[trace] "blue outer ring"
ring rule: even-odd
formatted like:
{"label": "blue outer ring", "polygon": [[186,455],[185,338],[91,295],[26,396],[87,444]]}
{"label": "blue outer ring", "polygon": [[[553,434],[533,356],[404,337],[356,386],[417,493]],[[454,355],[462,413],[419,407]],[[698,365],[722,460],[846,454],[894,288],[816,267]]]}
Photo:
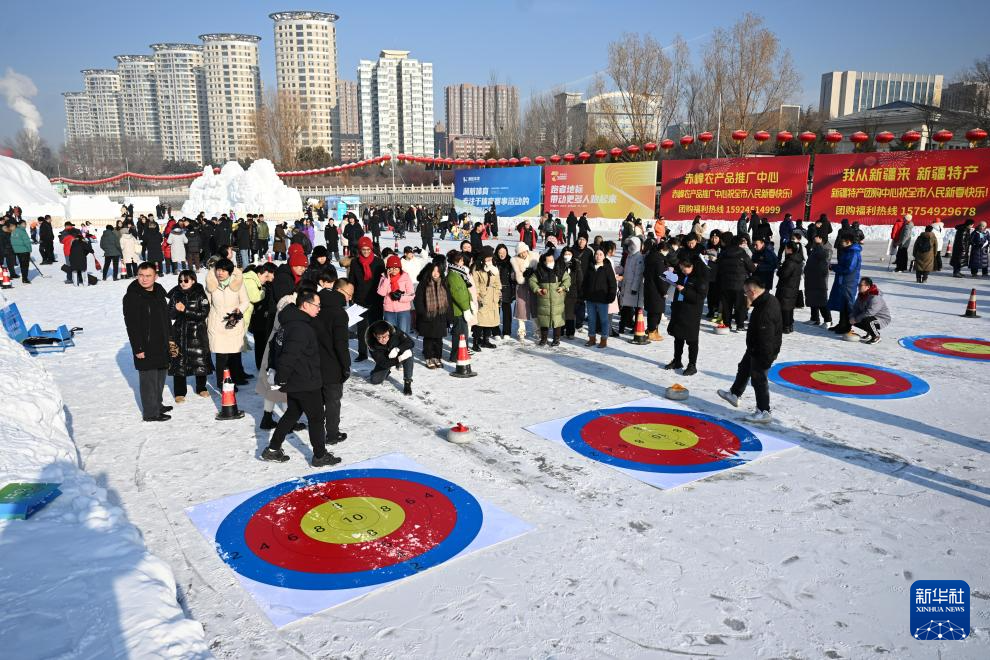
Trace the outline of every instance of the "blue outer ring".
{"label": "blue outer ring", "polygon": [[[665,408],[645,407],[622,407],[618,408],[592,410],[573,417],[564,426],[561,431],[561,437],[573,450],[592,459],[615,467],[646,472],[684,474],[717,471],[739,466],[749,462],[752,458],[741,456],[745,452],[759,453],[763,450],[762,444],[754,434],[745,428],[732,422],[700,413]],[[735,458],[693,465],[665,465],[642,463],[619,458],[602,452],[591,446],[583,439],[581,432],[588,423],[600,417],[618,414],[639,412],[653,412],[694,418],[718,425],[732,432],[740,441],[739,455]]]}
{"label": "blue outer ring", "polygon": [[[880,367],[876,365],[844,361],[794,361],[775,364],[768,373],[768,377],[771,382],[792,389],[813,394],[841,398],[873,399],[877,400],[909,398],[922,395],[928,392],[930,387],[927,382],[909,373],[885,367]],[[909,382],[909,387],[904,391],[892,394],[865,394],[837,393],[820,390],[796,384],[786,380],[780,376],[780,371],[785,368],[805,364],[864,367],[900,376]]]}
{"label": "blue outer ring", "polygon": [[[453,483],[435,476],[412,471],[384,469],[347,469],[338,471],[311,475],[304,479],[280,483],[258,493],[236,507],[220,524],[215,537],[218,555],[239,574],[258,582],[285,588],[309,590],[330,590],[356,588],[380,584],[402,578],[430,568],[454,557],[472,542],[482,528],[483,516],[480,504],[468,491]],[[446,538],[430,550],[411,559],[377,569],[347,573],[313,573],[291,570],[264,561],[249,548],[244,537],[247,523],[260,509],[274,499],[302,487],[318,483],[368,477],[410,481],[428,486],[447,496],[456,509],[457,517],[454,528]]]}
{"label": "blue outer ring", "polygon": [[898,343],[903,347],[910,350],[930,356],[942,358],[957,359],[969,362],[988,362],[989,360],[985,358],[968,357],[943,354],[930,351],[916,346],[915,342],[921,339],[938,338],[968,341],[979,341],[984,342],[989,340],[978,338],[967,338],[945,335],[920,335],[901,338]]}

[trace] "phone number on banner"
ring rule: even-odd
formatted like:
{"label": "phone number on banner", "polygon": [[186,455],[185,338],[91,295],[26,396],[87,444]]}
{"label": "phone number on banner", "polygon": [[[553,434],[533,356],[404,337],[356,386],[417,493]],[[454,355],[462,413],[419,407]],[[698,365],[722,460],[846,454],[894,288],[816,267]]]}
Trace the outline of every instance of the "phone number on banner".
{"label": "phone number on banner", "polygon": [[781,206],[724,205],[716,204],[700,204],[698,205],[677,205],[677,212],[681,214],[732,214],[748,212],[754,208],[758,214],[777,214],[781,212]]}

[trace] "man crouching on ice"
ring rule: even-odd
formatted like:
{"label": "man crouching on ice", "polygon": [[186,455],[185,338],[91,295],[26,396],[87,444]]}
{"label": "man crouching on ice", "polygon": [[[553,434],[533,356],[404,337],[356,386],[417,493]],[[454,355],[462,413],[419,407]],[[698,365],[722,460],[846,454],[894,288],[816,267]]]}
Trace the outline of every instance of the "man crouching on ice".
{"label": "man crouching on ice", "polygon": [[403,395],[412,395],[412,378],[414,362],[412,358],[412,353],[414,342],[407,334],[383,320],[378,320],[370,325],[367,332],[367,345],[372,358],[375,364],[370,376],[370,383],[379,384],[385,381],[391,368],[402,368],[404,380]]}

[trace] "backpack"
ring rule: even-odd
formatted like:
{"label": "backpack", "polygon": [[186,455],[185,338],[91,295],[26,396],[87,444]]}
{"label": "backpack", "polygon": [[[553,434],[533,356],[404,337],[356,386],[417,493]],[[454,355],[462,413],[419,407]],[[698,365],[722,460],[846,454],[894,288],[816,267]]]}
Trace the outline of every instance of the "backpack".
{"label": "backpack", "polygon": [[925,236],[923,237],[927,239],[918,245],[918,249],[919,253],[929,253],[932,249],[932,242],[931,237]]}
{"label": "backpack", "polygon": [[267,368],[278,373],[278,366],[280,357],[284,347],[285,335],[285,328],[281,327],[273,332],[269,341],[268,352],[268,361]]}

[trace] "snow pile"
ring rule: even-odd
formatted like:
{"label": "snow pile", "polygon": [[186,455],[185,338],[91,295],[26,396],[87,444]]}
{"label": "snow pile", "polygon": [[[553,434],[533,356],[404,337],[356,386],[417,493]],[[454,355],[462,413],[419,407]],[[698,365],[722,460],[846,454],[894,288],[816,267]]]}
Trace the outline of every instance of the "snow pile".
{"label": "snow pile", "polygon": [[209,657],[200,623],[187,619],[176,601],[176,583],[168,565],[147,551],[140,535],[121,508],[110,503],[109,493],[80,468],[79,454],[67,430],[61,395],[48,371],[18,345],[0,332],[0,398],[3,402],[0,429],[4,444],[0,483],[33,481],[58,482],[63,494],[29,520],[0,521],[0,599],[8,603],[0,631],[0,645],[7,657],[32,658],[67,657]]}
{"label": "snow pile", "polygon": [[240,217],[249,213],[262,213],[271,218],[292,218],[301,216],[302,201],[298,191],[285,185],[279,178],[272,162],[265,158],[253,162],[246,172],[236,161],[229,161],[222,168],[219,174],[214,174],[211,167],[204,167],[204,175],[194,180],[190,186],[188,200],[182,205],[182,216],[194,217],[202,211],[209,217],[229,213],[231,209]]}
{"label": "snow pile", "polygon": [[23,161],[10,157],[0,156],[0,212],[5,211],[10,206],[21,206],[25,218],[50,215],[54,218],[64,217],[63,201],[45,175],[33,169]]}
{"label": "snow pile", "polygon": [[113,201],[106,195],[69,195],[65,200],[65,217],[75,222],[86,221],[115,221],[121,217],[121,204]]}

